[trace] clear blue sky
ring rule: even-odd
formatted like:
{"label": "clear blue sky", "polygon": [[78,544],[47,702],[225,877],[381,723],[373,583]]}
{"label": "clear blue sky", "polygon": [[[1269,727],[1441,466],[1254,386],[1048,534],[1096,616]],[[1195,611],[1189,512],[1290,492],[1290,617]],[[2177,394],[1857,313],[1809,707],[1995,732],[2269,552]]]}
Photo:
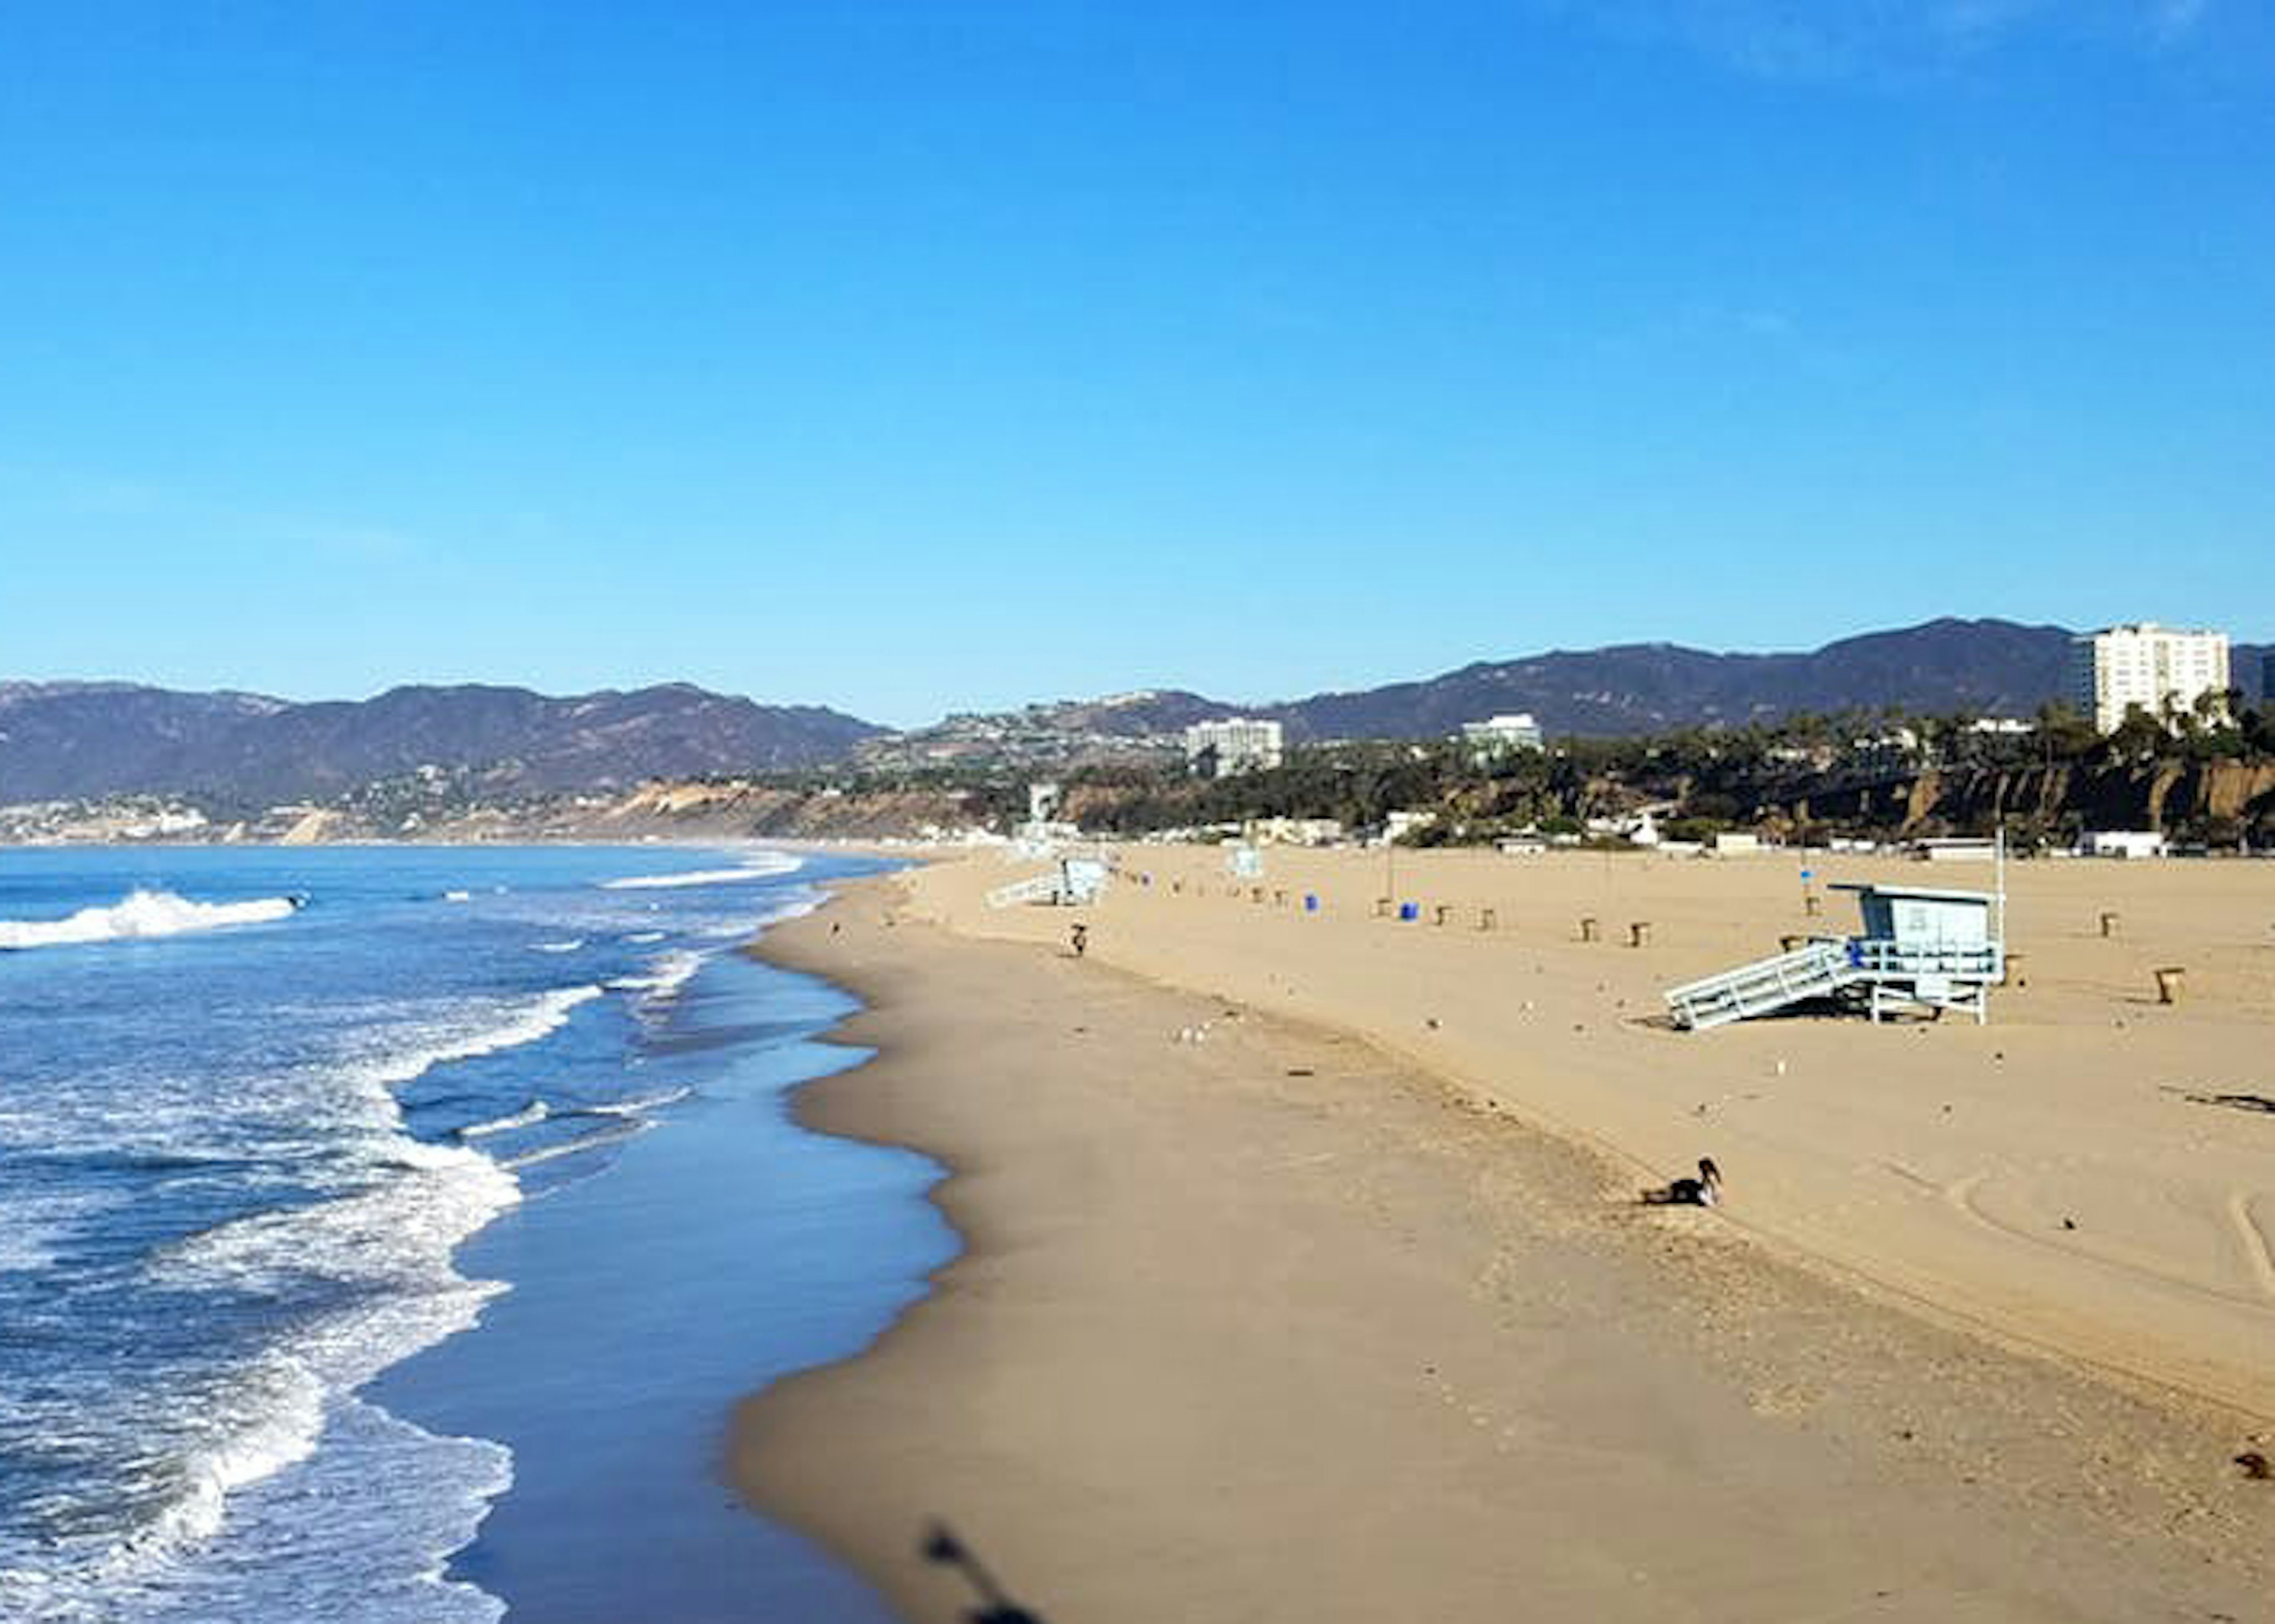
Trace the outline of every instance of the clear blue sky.
{"label": "clear blue sky", "polygon": [[1251,699],[1425,675],[1472,660],[1627,639],[1785,648],[1948,612],[2083,623],[2144,616],[2275,632],[2275,19],[2258,0],[1498,0],[1493,4],[9,4],[0,96],[0,676],[93,676],[351,698],[404,680],[513,680],[557,691],[674,678],[911,723],[956,708],[1170,684]]}

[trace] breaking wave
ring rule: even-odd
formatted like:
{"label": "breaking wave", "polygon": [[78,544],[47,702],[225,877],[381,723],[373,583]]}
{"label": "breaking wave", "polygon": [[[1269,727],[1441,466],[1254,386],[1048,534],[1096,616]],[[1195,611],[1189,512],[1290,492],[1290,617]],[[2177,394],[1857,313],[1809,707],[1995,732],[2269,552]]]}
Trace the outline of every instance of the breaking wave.
{"label": "breaking wave", "polygon": [[601,888],[613,890],[668,888],[754,881],[793,872],[804,865],[804,859],[786,853],[763,852],[752,856],[737,867],[619,878],[601,882]]}
{"label": "breaking wave", "polygon": [[199,903],[170,892],[137,889],[116,905],[87,908],[58,920],[0,921],[0,950],[162,937],[237,925],[271,922],[290,917],[302,905],[298,898],[282,896],[230,903]]}

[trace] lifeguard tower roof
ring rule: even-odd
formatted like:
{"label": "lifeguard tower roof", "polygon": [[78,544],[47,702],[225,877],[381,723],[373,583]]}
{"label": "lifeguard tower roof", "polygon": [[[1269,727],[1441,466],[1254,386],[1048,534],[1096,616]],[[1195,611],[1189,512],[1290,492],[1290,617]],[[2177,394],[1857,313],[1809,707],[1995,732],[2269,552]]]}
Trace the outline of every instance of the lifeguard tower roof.
{"label": "lifeguard tower roof", "polygon": [[1989,905],[1999,900],[1994,894],[1976,891],[1863,882],[1834,882],[1827,888],[1865,894],[1876,894],[1882,896]]}

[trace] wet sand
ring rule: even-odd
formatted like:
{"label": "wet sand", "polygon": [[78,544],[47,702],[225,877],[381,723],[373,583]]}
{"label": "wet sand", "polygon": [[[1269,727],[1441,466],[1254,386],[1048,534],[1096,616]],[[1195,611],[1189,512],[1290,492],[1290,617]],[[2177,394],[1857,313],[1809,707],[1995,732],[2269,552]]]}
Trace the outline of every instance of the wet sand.
{"label": "wet sand", "polygon": [[[2230,1408],[2101,1377],[1922,1317],[1901,1294],[1800,1265],[1745,1221],[1746,1182],[1719,1213],[1636,1207],[1637,1159],[1538,1131],[1530,1111],[1342,1024],[1286,1019],[1251,988],[1326,967],[1344,948],[1258,950],[1259,904],[1168,890],[1170,865],[1091,911],[1091,957],[1063,953],[1067,912],[971,913],[968,901],[1008,872],[991,858],[865,885],[820,915],[768,935],[767,956],[847,984],[872,1007],[842,1035],[881,1056],[804,1094],[801,1114],[825,1130],[918,1145],[956,1170],[937,1197],[968,1246],[926,1298],[860,1359],[790,1379],[743,1407],[732,1446],[735,1477],[754,1502],[844,1556],[912,1620],[951,1619],[970,1594],[914,1553],[927,1519],[949,1518],[1026,1605],[1059,1623],[1130,1619],[2257,1619],[2275,1590],[2275,1492],[2233,1466],[2260,1424]],[[1137,973],[1157,950],[1215,996]]]}

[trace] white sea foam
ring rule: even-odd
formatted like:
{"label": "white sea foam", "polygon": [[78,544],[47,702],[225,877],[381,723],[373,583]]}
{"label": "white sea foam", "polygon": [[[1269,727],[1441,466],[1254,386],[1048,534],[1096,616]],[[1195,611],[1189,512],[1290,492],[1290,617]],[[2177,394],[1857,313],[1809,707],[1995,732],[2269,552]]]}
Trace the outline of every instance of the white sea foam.
{"label": "white sea foam", "polygon": [[650,1095],[615,1102],[579,1107],[566,1114],[631,1117],[641,1116],[690,1097],[693,1091],[692,1087],[683,1085],[659,1091]]}
{"label": "white sea foam", "polygon": [[652,1013],[670,1002],[688,980],[703,967],[705,954],[684,948],[661,955],[647,966],[646,974],[616,978],[607,984],[611,990],[639,993],[638,1007],[643,1013]]}
{"label": "white sea foam", "polygon": [[61,920],[0,921],[0,950],[85,944],[119,940],[155,938],[236,925],[271,922],[291,916],[299,905],[293,898],[281,896],[230,903],[199,903],[169,892],[138,889],[116,905],[84,909]]}
{"label": "white sea foam", "polygon": [[754,854],[737,866],[673,873],[625,877],[601,882],[601,888],[613,890],[671,888],[753,881],[792,872],[804,866],[804,859],[787,853],[767,851]]}
{"label": "white sea foam", "polygon": [[569,1156],[583,1153],[622,1143],[647,1131],[654,1125],[647,1120],[635,1118],[621,1128],[601,1132],[571,1142],[534,1150],[507,1160],[503,1167],[517,1170]]}
{"label": "white sea foam", "polygon": [[603,994],[603,987],[590,984],[548,991],[489,1024],[389,1055],[375,1063],[370,1075],[374,1082],[390,1086],[410,1082],[437,1065],[482,1056],[536,1041],[565,1024],[574,1008]]}
{"label": "white sea foam", "polygon": [[550,1114],[550,1107],[543,1099],[533,1099],[520,1111],[507,1116],[464,1127],[457,1130],[460,1139],[476,1138],[511,1130],[546,1120]]}
{"label": "white sea foam", "polygon": [[564,940],[533,944],[532,950],[541,953],[556,955],[576,952],[586,945],[583,938],[572,938]]}
{"label": "white sea foam", "polygon": [[663,940],[667,933],[660,931],[645,931],[626,935],[623,940],[628,944],[636,945],[648,945]]}

